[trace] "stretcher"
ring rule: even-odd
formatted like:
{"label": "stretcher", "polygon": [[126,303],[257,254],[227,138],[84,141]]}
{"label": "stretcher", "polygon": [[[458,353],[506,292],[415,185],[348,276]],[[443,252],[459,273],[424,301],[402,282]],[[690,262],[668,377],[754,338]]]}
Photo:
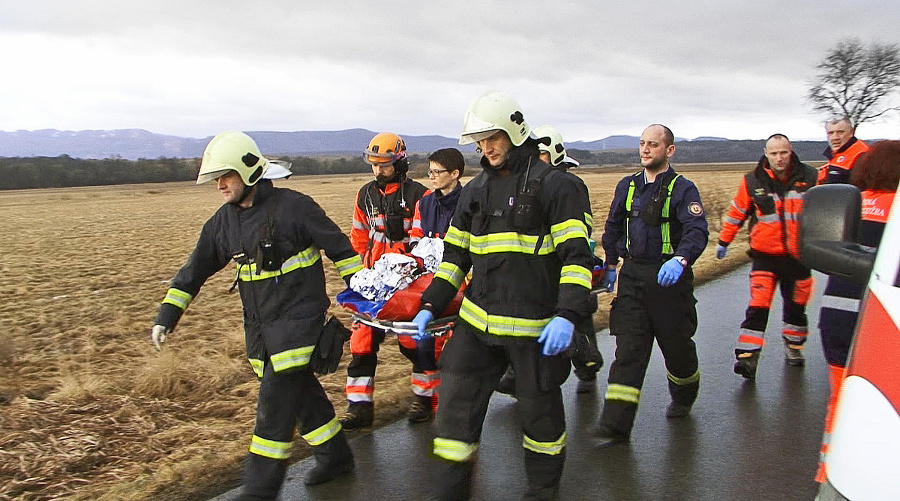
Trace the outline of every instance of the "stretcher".
{"label": "stretcher", "polygon": [[[431,282],[433,273],[424,273],[415,279],[408,287],[395,291],[387,301],[369,300],[349,288],[337,295],[337,303],[353,313],[350,320],[402,336],[416,335],[418,331],[412,320],[418,312],[422,294]],[[465,284],[464,284],[440,317],[430,322],[425,331],[435,337],[450,334],[457,319]]]}
{"label": "stretcher", "polygon": [[[382,320],[363,314],[354,313],[351,317],[351,321],[355,323],[358,322],[382,330],[393,333],[398,336],[412,336],[418,334],[418,329],[416,324],[410,321],[402,321]],[[435,337],[447,335],[453,328],[458,317],[455,315],[435,319],[426,326],[425,333]]]}

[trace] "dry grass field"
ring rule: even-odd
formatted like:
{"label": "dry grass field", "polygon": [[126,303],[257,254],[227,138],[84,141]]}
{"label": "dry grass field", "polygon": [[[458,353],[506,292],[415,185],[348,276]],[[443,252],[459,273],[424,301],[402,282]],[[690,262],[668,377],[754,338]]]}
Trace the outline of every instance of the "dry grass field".
{"label": "dry grass field", "polygon": [[[0,192],[2,247],[0,254],[0,429],[0,500],[90,499],[95,500],[203,500],[236,485],[253,428],[258,383],[244,356],[241,307],[238,295],[227,293],[233,277],[229,268],[207,283],[161,352],[154,351],[148,335],[158,305],[170,280],[192,249],[201,226],[222,202],[214,189],[187,183]],[[747,165],[676,167],[699,185],[713,231],[709,248],[694,269],[701,282],[744,262],[745,235],[724,263],[714,259],[714,245],[722,216]],[[355,192],[370,177],[358,175],[338,177],[296,177],[275,183],[310,194],[345,231],[349,231]],[[408,384],[409,366],[390,338],[382,347],[376,387],[376,409],[378,425],[403,415],[410,395]],[[616,181],[635,169],[578,169],[591,191],[596,226],[601,229]],[[345,360],[337,373],[321,378],[339,413],[344,407]],[[326,259],[329,296],[334,297],[344,286]],[[604,327],[611,294],[601,294],[597,323]],[[295,459],[309,454],[301,440],[296,442]],[[348,324],[350,316],[335,305],[331,311]]]}

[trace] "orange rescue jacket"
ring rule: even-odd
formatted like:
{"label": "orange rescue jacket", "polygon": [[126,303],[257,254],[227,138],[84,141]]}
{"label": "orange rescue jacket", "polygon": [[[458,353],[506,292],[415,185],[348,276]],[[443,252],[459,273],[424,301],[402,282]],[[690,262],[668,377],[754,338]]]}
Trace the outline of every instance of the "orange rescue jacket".
{"label": "orange rescue jacket", "polygon": [[747,219],[751,219],[749,227],[751,251],[769,255],[789,255],[799,259],[799,220],[803,203],[802,194],[816,183],[816,170],[800,161],[794,152],[788,179],[784,182],[778,180],[769,165],[768,159],[763,156],[755,169],[745,175],[732,202],[720,233],[719,244],[725,246],[730,244]]}
{"label": "orange rescue jacket", "polygon": [[417,202],[428,190],[419,183],[405,178],[402,182],[394,182],[382,187],[374,180],[362,187],[357,194],[350,237],[351,245],[362,258],[364,267],[371,267],[383,253],[403,253],[408,251],[409,235]]}
{"label": "orange rescue jacket", "polygon": [[849,183],[850,171],[857,160],[862,154],[869,150],[869,146],[863,141],[859,140],[854,137],[843,147],[838,152],[833,153],[827,148],[825,154],[829,160],[819,168],[816,185],[838,183]]}

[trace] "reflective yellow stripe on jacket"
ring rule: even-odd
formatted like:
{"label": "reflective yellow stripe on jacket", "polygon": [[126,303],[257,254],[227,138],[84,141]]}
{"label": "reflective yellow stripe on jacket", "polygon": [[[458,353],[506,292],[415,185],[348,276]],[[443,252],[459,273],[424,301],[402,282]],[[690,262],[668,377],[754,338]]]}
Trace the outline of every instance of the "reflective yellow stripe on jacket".
{"label": "reflective yellow stripe on jacket", "polygon": [[551,318],[531,319],[488,314],[485,310],[464,296],[460,309],[459,317],[474,327],[484,332],[499,336],[528,337],[538,337]]}
{"label": "reflective yellow stripe on jacket", "polygon": [[264,372],[264,361],[259,359],[254,359],[250,358],[249,361],[252,367],[258,378],[262,379]]}
{"label": "reflective yellow stripe on jacket", "polygon": [[468,249],[471,235],[469,232],[464,232],[451,224],[444,239],[444,244],[451,244],[464,249]]}
{"label": "reflective yellow stripe on jacket", "polygon": [[294,368],[306,366],[309,362],[315,346],[306,346],[283,351],[272,355],[270,357],[274,372],[279,372]]}
{"label": "reflective yellow stripe on jacket", "polygon": [[551,226],[550,231],[553,241],[554,248],[559,246],[564,242],[574,238],[583,238],[587,244],[588,239],[587,228],[584,222],[576,219],[570,219]]}
{"label": "reflective yellow stripe on jacket", "polygon": [[362,259],[358,254],[351,257],[334,263],[341,278],[345,278],[346,276],[351,275],[363,269]]}
{"label": "reflective yellow stripe on jacket", "polygon": [[169,288],[162,303],[166,303],[174,305],[182,310],[186,310],[193,298],[192,294],[173,288]]}
{"label": "reflective yellow stripe on jacket", "polygon": [[461,269],[456,265],[447,261],[441,263],[435,273],[434,278],[439,278],[445,280],[458,290],[461,286],[464,279],[465,279],[465,275]]}
{"label": "reflective yellow stripe on jacket", "polygon": [[257,263],[252,263],[245,266],[239,266],[238,273],[238,279],[241,281],[255,281],[273,278],[290,272],[298,269],[310,267],[321,259],[320,249],[312,244],[311,246],[288,258],[282,265],[279,270],[271,271],[260,270],[257,274]]}
{"label": "reflective yellow stripe on jacket", "polygon": [[586,268],[579,265],[567,265],[562,267],[559,284],[563,284],[567,283],[582,286],[588,289],[591,289],[591,272]]}
{"label": "reflective yellow stripe on jacket", "polygon": [[[515,232],[502,232],[485,235],[477,236],[471,234],[469,250],[471,254],[482,255],[497,253],[515,253],[534,254],[540,237],[536,235],[528,235]],[[554,252],[555,248],[551,239],[545,235],[537,252],[538,255],[547,255]]]}

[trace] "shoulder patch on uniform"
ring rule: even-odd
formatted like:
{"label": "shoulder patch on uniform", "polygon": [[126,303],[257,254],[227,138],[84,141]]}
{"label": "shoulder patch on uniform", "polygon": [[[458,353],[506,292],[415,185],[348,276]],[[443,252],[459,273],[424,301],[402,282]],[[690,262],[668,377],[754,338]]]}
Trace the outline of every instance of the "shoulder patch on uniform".
{"label": "shoulder patch on uniform", "polygon": [[695,216],[699,216],[703,214],[703,208],[699,201],[695,201],[688,204],[688,209],[691,214]]}

